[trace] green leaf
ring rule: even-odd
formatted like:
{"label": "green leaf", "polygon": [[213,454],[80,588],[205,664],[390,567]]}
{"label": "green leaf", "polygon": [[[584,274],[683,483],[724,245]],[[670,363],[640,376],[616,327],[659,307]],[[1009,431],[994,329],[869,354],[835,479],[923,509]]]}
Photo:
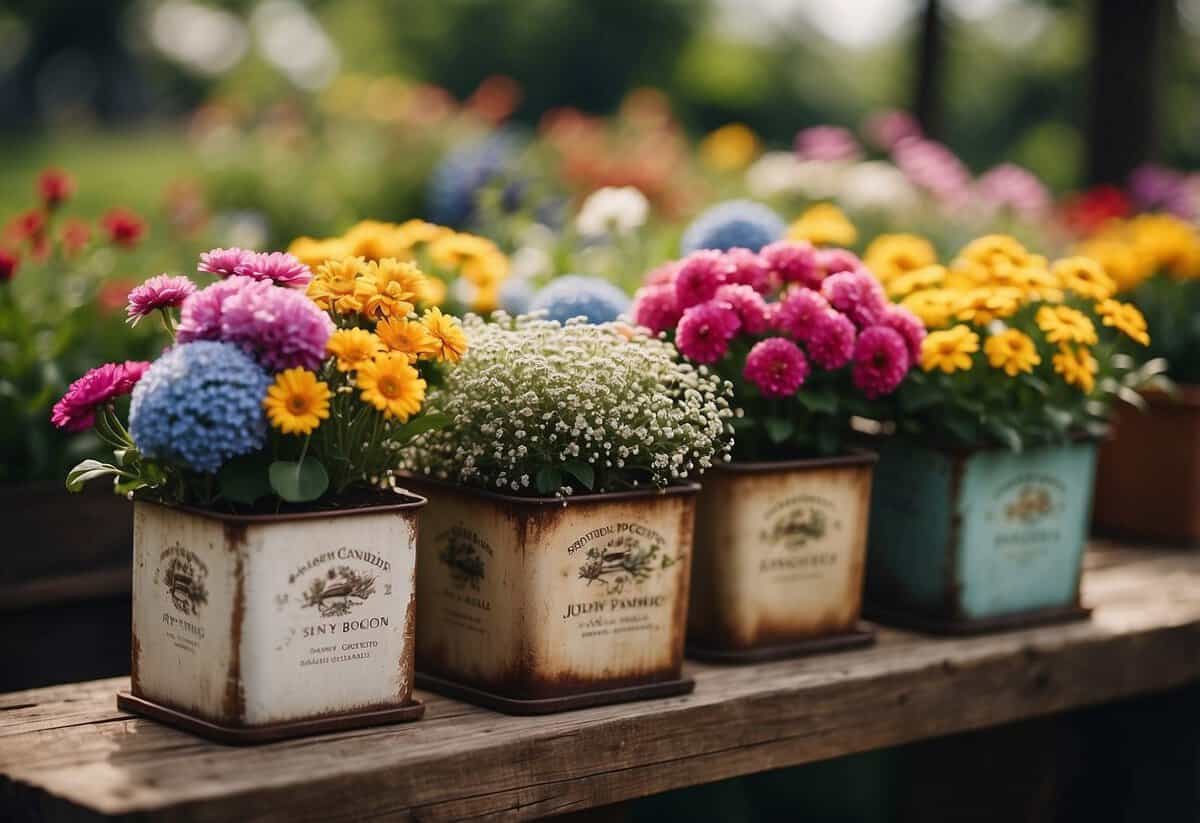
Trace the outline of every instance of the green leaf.
{"label": "green leaf", "polygon": [[986,426],[987,430],[1001,442],[1014,452],[1021,452],[1023,447],[1023,442],[1019,432],[1013,427],[1002,422],[992,419],[988,419]]}
{"label": "green leaf", "polygon": [[289,502],[307,502],[318,499],[328,488],[329,478],[324,466],[316,458],[306,457],[302,462],[287,461],[276,461],[271,464],[268,471],[270,485],[281,498]]}
{"label": "green leaf", "polygon": [[86,483],[94,479],[106,476],[114,476],[122,474],[117,467],[92,459],[86,459],[77,464],[68,474],[66,480],[66,488],[72,492],[80,492]]}
{"label": "green leaf", "polygon": [[563,479],[560,470],[552,466],[544,466],[538,472],[536,479],[536,483],[539,493],[546,495],[554,494],[563,486]]}
{"label": "green leaf", "polygon": [[565,462],[562,466],[562,470],[577,478],[583,486],[589,490],[593,490],[595,480],[594,469],[591,464],[577,460]]}
{"label": "green leaf", "polygon": [[838,397],[832,389],[825,388],[821,389],[805,389],[798,392],[795,396],[796,400],[806,409],[814,413],[823,414],[833,414],[837,409]]}
{"label": "green leaf", "polygon": [[914,382],[906,383],[898,395],[899,403],[902,411],[906,413],[913,413],[931,407],[942,401],[944,397],[944,393],[940,387],[929,381]]}
{"label": "green leaf", "polygon": [[764,420],[764,425],[768,436],[772,443],[778,444],[787,440],[793,433],[795,428],[794,423],[789,419],[769,417]]}
{"label": "green leaf", "polygon": [[217,474],[217,483],[221,497],[236,503],[251,505],[261,498],[272,492],[272,482],[269,474],[270,468],[264,455],[256,454],[236,458],[223,465]]}
{"label": "green leaf", "polygon": [[425,432],[446,427],[452,422],[448,415],[433,413],[428,413],[415,418],[400,427],[392,437],[399,442],[406,442]]}

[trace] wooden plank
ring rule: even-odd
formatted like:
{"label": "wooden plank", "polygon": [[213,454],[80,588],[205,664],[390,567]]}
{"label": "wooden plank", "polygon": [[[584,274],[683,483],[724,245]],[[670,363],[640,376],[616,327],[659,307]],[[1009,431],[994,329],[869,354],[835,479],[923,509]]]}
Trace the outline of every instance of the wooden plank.
{"label": "wooden plank", "polygon": [[150,820],[197,820],[522,819],[588,808],[661,791],[1073,709],[1200,680],[1200,552],[1120,551],[1120,563],[1094,562],[1085,580],[1085,601],[1096,608],[1093,621],[976,638],[938,640],[886,629],[873,649],[744,667],[688,666],[698,685],[690,696],[535,718],[508,717],[428,694],[428,719],[409,725],[354,731],[251,749],[226,748],[113,710],[113,692],[125,683],[121,678],[0,696],[0,802],[10,815],[71,819],[93,813]]}

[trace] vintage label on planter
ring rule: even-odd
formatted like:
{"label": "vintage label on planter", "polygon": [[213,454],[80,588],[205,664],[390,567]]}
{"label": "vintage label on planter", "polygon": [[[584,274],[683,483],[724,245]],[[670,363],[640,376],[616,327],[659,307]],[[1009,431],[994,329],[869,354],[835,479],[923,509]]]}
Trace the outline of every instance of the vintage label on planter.
{"label": "vintage label on planter", "polygon": [[404,512],[378,512],[326,518],[255,523],[224,522],[157,506],[138,506],[135,524],[135,688],[144,696],[226,722],[253,725],[404,703],[411,692],[415,537],[413,516]]}
{"label": "vintage label on planter", "polygon": [[854,628],[860,611],[871,475],[871,465],[850,465],[776,471],[715,471],[706,477],[699,508],[689,634],[696,642],[721,647],[744,648],[793,642],[809,638],[848,632]]}
{"label": "vintage label on planter", "polygon": [[692,499],[683,495],[657,496],[607,503],[573,502],[566,506],[533,506],[453,491],[429,490],[430,504],[424,513],[419,568],[418,658],[432,672],[496,688],[511,684],[526,689],[574,691],[609,681],[652,678],[677,669],[681,658],[692,523]]}

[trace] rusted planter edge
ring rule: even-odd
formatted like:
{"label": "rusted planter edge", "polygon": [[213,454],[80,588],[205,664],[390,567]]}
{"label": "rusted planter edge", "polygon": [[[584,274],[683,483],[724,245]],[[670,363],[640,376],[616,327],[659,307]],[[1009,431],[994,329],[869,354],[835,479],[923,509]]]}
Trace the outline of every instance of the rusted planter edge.
{"label": "rusted planter edge", "polygon": [[375,514],[396,511],[409,511],[423,508],[428,501],[422,496],[407,490],[401,490],[396,496],[408,498],[401,502],[354,506],[321,510],[267,514],[243,514],[216,511],[195,506],[165,503],[157,500],[136,498],[134,502],[189,513],[200,517],[232,524],[246,525],[316,520],[366,514]]}
{"label": "rusted planter edge", "polygon": [[846,454],[827,457],[804,458],[774,461],[734,461],[729,463],[717,464],[708,471],[715,472],[742,473],[763,473],[873,465],[878,464],[879,456],[877,452],[863,448],[852,448]]}
{"label": "rusted planter edge", "polygon": [[514,506],[524,506],[532,508],[552,506],[561,507],[576,503],[602,503],[686,495],[697,495],[702,488],[699,482],[675,484],[660,488],[650,487],[645,489],[575,495],[560,497],[511,495],[418,474],[401,473],[396,476],[403,482],[410,482],[418,485],[427,484],[433,487],[479,497]]}

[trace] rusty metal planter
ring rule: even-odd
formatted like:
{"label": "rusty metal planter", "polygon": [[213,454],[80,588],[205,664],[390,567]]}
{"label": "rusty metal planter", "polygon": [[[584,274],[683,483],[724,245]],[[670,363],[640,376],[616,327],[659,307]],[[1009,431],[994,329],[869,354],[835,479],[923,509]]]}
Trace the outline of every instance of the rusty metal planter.
{"label": "rusty metal planter", "polygon": [[1200,544],[1200,386],[1184,386],[1175,394],[1148,392],[1144,396],[1149,408],[1144,412],[1123,403],[1115,409],[1112,436],[1101,445],[1096,483],[1096,498],[1093,521],[1098,532],[1126,538],[1155,540],[1184,544]]}
{"label": "rusty metal planter", "polygon": [[417,647],[418,685],[512,714],[541,714],[615,702],[686,693],[694,683],[681,675],[697,485],[639,492],[575,496],[568,499],[514,497],[411,477],[405,482],[429,499],[419,540]]}
{"label": "rusty metal planter", "polygon": [[872,504],[867,570],[866,613],[871,619],[937,633],[969,634],[1082,618],[1089,613],[1079,605],[1079,590],[1096,456],[1096,443],[1084,441],[1015,453],[1001,449],[960,450],[932,448],[896,441],[882,443]]}
{"label": "rusty metal planter", "polygon": [[424,500],[408,495],[400,502],[368,507],[271,516],[236,516],[138,501],[134,510],[132,692],[118,696],[118,706],[227,743],[251,743],[340,729],[417,719],[425,707],[412,699],[413,679],[417,516]]}
{"label": "rusty metal planter", "polygon": [[875,633],[859,626],[872,478],[877,456],[869,451],[835,458],[755,463],[735,463],[713,469],[705,477],[698,507],[696,545],[688,623],[688,656],[716,662],[748,662],[870,644]]}

